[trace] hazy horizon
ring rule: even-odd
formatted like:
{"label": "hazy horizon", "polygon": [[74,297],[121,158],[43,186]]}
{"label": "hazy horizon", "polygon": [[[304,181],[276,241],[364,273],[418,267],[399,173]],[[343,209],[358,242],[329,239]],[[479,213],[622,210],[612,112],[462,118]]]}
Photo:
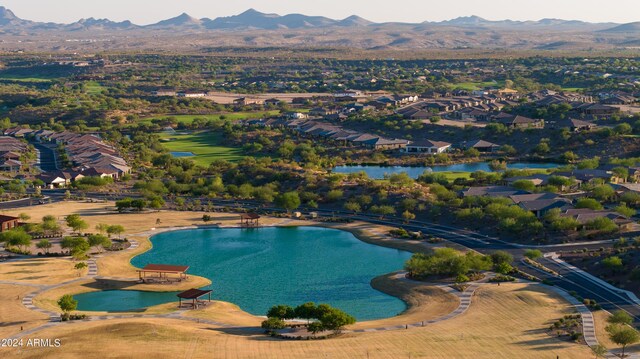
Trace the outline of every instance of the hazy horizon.
{"label": "hazy horizon", "polygon": [[407,0],[400,3],[357,0],[346,2],[331,0],[309,3],[304,3],[298,0],[272,0],[267,3],[254,0],[237,0],[232,3],[219,4],[204,0],[192,0],[188,3],[165,0],[112,0],[108,2],[92,2],[73,0],[42,1],[38,0],[2,0],[0,4],[13,11],[18,17],[29,20],[64,23],[71,23],[83,18],[108,18],[114,21],[130,20],[136,24],[145,25],[176,16],[184,12],[198,18],[206,17],[211,18],[235,15],[252,8],[262,12],[282,15],[296,13],[313,16],[324,16],[336,19],[341,19],[354,14],[375,22],[406,22],[417,23],[425,21],[442,21],[464,16],[476,15],[491,20],[539,20],[545,18],[555,18],[567,20],[579,20],[591,22],[609,22],[624,23],[640,21],[640,2],[636,0],[615,0],[615,9],[606,11],[599,1],[591,0],[547,0],[529,1],[497,0],[486,2],[481,2],[474,0],[458,0],[453,7],[446,3],[428,4],[421,0]]}

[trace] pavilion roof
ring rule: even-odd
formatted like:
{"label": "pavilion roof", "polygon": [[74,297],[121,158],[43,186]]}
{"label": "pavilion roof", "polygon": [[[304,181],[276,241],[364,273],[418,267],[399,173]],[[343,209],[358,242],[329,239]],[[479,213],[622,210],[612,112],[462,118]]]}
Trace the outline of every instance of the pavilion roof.
{"label": "pavilion roof", "polygon": [[162,264],[147,264],[143,269],[138,271],[151,272],[165,272],[182,273],[186,272],[189,268],[189,266],[168,265]]}
{"label": "pavilion roof", "polygon": [[184,299],[197,299],[203,296],[212,292],[212,290],[211,290],[190,289],[178,294],[177,293],[177,297]]}

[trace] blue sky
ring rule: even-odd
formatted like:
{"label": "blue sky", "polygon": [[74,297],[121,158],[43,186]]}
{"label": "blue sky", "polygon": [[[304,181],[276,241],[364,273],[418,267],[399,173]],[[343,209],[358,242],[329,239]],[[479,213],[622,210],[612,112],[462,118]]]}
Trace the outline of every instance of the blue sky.
{"label": "blue sky", "polygon": [[476,15],[493,20],[509,19],[518,20],[537,20],[543,18],[557,18],[598,22],[625,22],[640,21],[640,0],[614,0],[606,2],[599,0],[458,0],[454,1],[414,0],[391,1],[387,0],[318,0],[312,1],[296,0],[108,0],[0,0],[0,4],[14,11],[19,17],[36,21],[73,22],[87,17],[105,18],[120,21],[129,19],[138,24],[148,24],[186,12],[195,17],[213,17],[234,15],[252,7],[260,11],[283,14],[296,13],[342,18],[355,14],[377,22],[393,21],[414,22],[446,20],[460,16]]}

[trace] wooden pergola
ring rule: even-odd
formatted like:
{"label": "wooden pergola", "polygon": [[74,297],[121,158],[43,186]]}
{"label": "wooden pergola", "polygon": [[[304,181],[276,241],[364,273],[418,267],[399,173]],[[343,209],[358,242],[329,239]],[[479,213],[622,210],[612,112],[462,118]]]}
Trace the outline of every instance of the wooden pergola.
{"label": "wooden pergola", "polygon": [[179,307],[182,308],[182,299],[188,300],[192,300],[192,304],[193,309],[197,309],[199,305],[204,305],[205,303],[198,300],[203,296],[208,294],[208,302],[211,302],[211,296],[212,290],[190,289],[176,295],[179,299]]}
{"label": "wooden pergola", "polygon": [[260,215],[259,215],[255,213],[251,212],[249,213],[243,213],[240,215],[241,219],[241,226],[244,227],[258,227],[259,223]]}
{"label": "wooden pergola", "polygon": [[[164,265],[166,264],[148,264],[143,268],[138,271],[140,280],[145,283],[154,281],[165,282],[179,281],[186,280],[188,277],[186,273],[190,266]],[[148,276],[149,273],[153,274],[157,272],[158,276]],[[168,275],[177,275],[177,278],[172,278]]]}

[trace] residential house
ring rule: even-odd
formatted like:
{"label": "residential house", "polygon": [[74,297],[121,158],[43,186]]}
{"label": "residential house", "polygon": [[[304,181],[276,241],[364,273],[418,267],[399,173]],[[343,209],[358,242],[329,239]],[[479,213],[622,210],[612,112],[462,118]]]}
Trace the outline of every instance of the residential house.
{"label": "residential house", "polygon": [[263,105],[263,101],[259,99],[245,97],[241,97],[233,100],[233,105],[238,106],[261,105],[262,103]]}
{"label": "residential house", "polygon": [[304,119],[308,118],[308,115],[304,113],[298,112],[288,112],[284,114],[284,116],[290,119]]}
{"label": "residential house", "polygon": [[206,96],[206,92],[200,91],[181,91],[176,93],[178,97],[191,98],[201,98]]}
{"label": "residential house", "polygon": [[628,218],[616,212],[604,210],[595,210],[583,208],[584,209],[567,209],[559,215],[562,217],[571,217],[575,219],[583,226],[588,223],[596,219],[601,218],[607,218],[611,220],[622,230],[629,229],[633,226],[634,222]]}
{"label": "residential house", "polygon": [[526,180],[531,182],[536,186],[542,186],[547,184],[549,179],[550,175],[544,174],[536,174],[528,176],[524,176],[505,178],[503,181],[505,185],[512,185],[514,182],[522,180]]}
{"label": "residential house", "polygon": [[451,148],[452,144],[447,142],[439,141],[425,140],[420,141],[411,141],[407,144],[405,148],[405,152],[410,153],[418,153],[435,154],[442,153],[447,151]]}
{"label": "residential house", "polygon": [[470,187],[461,191],[460,193],[462,197],[478,196],[499,197],[508,197],[514,195],[529,194],[529,192],[521,190],[516,189],[512,187],[504,186],[479,186],[477,187]]}
{"label": "residential house", "polygon": [[0,215],[0,232],[3,232],[8,231],[15,228],[19,226],[19,218],[5,215]]}
{"label": "residential house", "polygon": [[558,128],[556,129],[567,128],[573,132],[588,131],[594,129],[598,127],[595,123],[581,120],[577,119],[571,118],[567,119],[550,122],[552,128]]}
{"label": "residential house", "polygon": [[495,118],[495,121],[504,125],[511,128],[544,128],[544,120],[540,119],[532,119],[524,116],[518,115],[511,115],[503,116],[505,115]]}
{"label": "residential house", "polygon": [[472,148],[477,150],[482,153],[490,153],[495,152],[499,150],[501,146],[487,141],[481,140],[473,140],[475,141],[464,142],[459,145],[460,148],[464,150]]}
{"label": "residential house", "polygon": [[586,115],[600,117],[609,117],[616,114],[620,112],[620,109],[616,107],[595,103],[593,104],[584,104],[575,108],[579,112]]}
{"label": "residential house", "polygon": [[55,171],[53,172],[46,172],[36,176],[36,179],[40,180],[44,183],[44,187],[51,189],[60,188],[64,188],[68,186],[73,182],[82,178],[86,177],[80,173],[76,172],[64,171]]}
{"label": "residential house", "polygon": [[325,117],[329,115],[332,115],[337,113],[337,111],[336,110],[319,107],[310,110],[309,113],[310,116]]}
{"label": "residential house", "polygon": [[8,159],[6,160],[2,159],[4,160],[0,160],[0,171],[11,172],[17,172],[21,170],[22,168],[22,162],[18,160]]}
{"label": "residential house", "polygon": [[543,192],[541,193],[522,194],[510,195],[509,197],[514,203],[524,209],[532,212],[539,218],[545,215],[550,210],[558,208],[562,210],[565,210],[573,207],[570,200],[560,197],[554,193]]}
{"label": "residential house", "polygon": [[172,89],[158,89],[154,91],[151,93],[155,96],[176,96],[176,91]]}
{"label": "residential house", "polygon": [[264,103],[265,106],[277,106],[280,104],[281,100],[277,98],[272,98],[265,100]]}
{"label": "residential house", "polygon": [[535,214],[537,218],[541,218],[553,209],[559,209],[563,211],[573,208],[570,200],[562,198],[554,198],[552,199],[541,199],[537,200],[521,201],[518,205],[522,208]]}
{"label": "residential house", "polygon": [[636,98],[634,96],[625,94],[610,94],[612,95],[606,97],[600,101],[604,104],[609,105],[628,105],[632,104],[636,102]]}
{"label": "residential house", "polygon": [[599,179],[607,182],[611,182],[614,176],[612,172],[600,169],[573,169],[575,170],[555,172],[555,175],[563,176],[573,178],[583,183],[588,182],[592,182]]}
{"label": "residential house", "polygon": [[374,149],[378,150],[395,149],[400,149],[406,147],[409,141],[400,139],[388,139],[381,137],[361,142],[363,146]]}

